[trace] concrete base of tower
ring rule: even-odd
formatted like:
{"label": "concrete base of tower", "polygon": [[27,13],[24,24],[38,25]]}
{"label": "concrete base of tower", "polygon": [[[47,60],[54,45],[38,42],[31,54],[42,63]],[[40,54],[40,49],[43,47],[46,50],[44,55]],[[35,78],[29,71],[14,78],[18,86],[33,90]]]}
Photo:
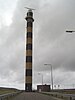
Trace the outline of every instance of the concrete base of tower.
{"label": "concrete base of tower", "polygon": [[32,84],[30,83],[26,83],[25,86],[25,91],[28,92],[32,92]]}

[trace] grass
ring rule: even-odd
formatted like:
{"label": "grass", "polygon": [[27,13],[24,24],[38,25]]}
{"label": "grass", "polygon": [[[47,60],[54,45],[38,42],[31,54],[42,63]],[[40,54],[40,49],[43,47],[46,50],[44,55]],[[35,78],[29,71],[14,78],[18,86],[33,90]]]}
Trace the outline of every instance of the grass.
{"label": "grass", "polygon": [[75,89],[60,89],[58,90],[54,90],[54,92],[57,92],[65,94],[75,94]]}
{"label": "grass", "polygon": [[16,92],[19,90],[13,89],[3,89],[5,88],[2,89],[1,87],[0,91],[0,95],[3,94],[11,93]]}
{"label": "grass", "polygon": [[75,94],[75,91],[65,91],[62,93],[67,94]]}

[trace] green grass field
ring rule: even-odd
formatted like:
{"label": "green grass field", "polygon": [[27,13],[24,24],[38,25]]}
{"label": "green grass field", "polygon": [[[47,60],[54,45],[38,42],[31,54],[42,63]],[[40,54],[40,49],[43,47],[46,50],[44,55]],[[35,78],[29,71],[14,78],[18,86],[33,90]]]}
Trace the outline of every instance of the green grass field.
{"label": "green grass field", "polygon": [[54,92],[57,92],[67,94],[75,94],[75,89],[60,89],[58,90],[54,90]]}
{"label": "green grass field", "polygon": [[75,94],[75,91],[65,91],[62,93],[69,94]]}
{"label": "green grass field", "polygon": [[15,92],[19,91],[17,89],[5,88],[0,88],[0,95],[3,94]]}

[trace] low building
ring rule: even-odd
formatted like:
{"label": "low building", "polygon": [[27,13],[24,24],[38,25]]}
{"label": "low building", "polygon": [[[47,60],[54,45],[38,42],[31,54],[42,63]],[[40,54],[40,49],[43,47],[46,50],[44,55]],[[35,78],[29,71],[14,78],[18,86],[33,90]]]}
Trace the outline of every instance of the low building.
{"label": "low building", "polygon": [[45,92],[49,92],[51,90],[50,85],[45,85],[47,84],[43,85],[37,85],[37,91],[39,92],[44,91]]}

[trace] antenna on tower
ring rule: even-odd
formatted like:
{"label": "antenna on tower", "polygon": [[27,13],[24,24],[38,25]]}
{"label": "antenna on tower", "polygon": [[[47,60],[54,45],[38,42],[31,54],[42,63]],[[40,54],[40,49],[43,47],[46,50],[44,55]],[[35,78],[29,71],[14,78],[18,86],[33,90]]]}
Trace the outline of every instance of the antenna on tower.
{"label": "antenna on tower", "polygon": [[35,9],[27,7],[23,7],[30,10],[35,10]]}

